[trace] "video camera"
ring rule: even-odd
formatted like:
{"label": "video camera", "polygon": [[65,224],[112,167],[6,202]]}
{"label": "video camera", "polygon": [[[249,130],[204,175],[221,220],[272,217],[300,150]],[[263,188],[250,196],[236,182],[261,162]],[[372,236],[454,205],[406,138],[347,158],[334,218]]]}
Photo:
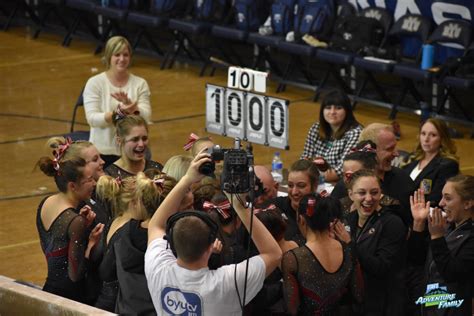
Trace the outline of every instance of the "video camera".
{"label": "video camera", "polygon": [[241,149],[240,139],[236,138],[234,142],[234,149],[224,149],[217,145],[216,145],[206,151],[211,155],[212,161],[202,164],[198,171],[203,174],[209,176],[213,174],[215,170],[215,161],[223,161],[223,171],[221,175],[221,189],[229,193],[242,193],[249,192],[254,185],[253,166],[253,155],[251,146],[247,145],[247,150]]}

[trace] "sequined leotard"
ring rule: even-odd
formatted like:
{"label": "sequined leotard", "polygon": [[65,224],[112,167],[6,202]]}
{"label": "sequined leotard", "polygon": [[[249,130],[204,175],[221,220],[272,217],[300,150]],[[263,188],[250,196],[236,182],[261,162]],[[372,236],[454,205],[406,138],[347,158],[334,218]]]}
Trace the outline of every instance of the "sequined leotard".
{"label": "sequined leotard", "polygon": [[353,262],[350,247],[343,245],[343,260],[341,265],[337,271],[333,273],[327,272],[313,253],[306,245],[287,252],[283,257],[282,266],[284,281],[284,293],[286,302],[289,310],[297,311],[297,315],[331,315],[344,293],[350,290],[350,282],[353,270]]}
{"label": "sequined leotard", "polygon": [[46,230],[41,220],[41,210],[47,197],[40,204],[37,211],[37,218],[36,222],[42,249],[46,257],[47,262],[48,274],[43,290],[54,294],[78,301],[82,301],[83,286],[83,282],[86,269],[86,260],[84,256],[88,240],[87,230],[84,218],[78,214],[76,210],[72,208],[65,209],[60,214],[53,222],[48,230]]}

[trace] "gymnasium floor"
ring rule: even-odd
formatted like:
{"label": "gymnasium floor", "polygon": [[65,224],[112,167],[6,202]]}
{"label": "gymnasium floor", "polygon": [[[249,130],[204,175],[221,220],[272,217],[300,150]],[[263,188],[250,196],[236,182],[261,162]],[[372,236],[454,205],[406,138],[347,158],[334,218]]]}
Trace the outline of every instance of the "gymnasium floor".
{"label": "gymnasium floor", "polygon": [[[38,40],[32,40],[26,28],[13,28],[8,32],[0,32],[0,234],[0,274],[42,285],[46,276],[46,266],[44,257],[41,251],[35,224],[36,209],[42,197],[55,191],[54,182],[33,167],[40,156],[50,154],[44,147],[46,140],[52,136],[69,132],[72,109],[82,88],[89,77],[104,69],[99,57],[93,55],[94,43],[75,39],[68,49],[60,45],[61,39],[59,35],[42,33]],[[152,92],[153,124],[150,128],[151,151],[154,159],[163,163],[171,156],[183,153],[182,146],[187,140],[189,133],[193,132],[201,136],[205,135],[205,83],[226,84],[226,74],[220,69],[215,77],[199,77],[197,67],[179,63],[171,70],[159,71],[159,59],[136,55],[131,72],[147,79]],[[307,131],[313,122],[318,118],[319,104],[311,102],[312,92],[288,86],[287,92],[277,95],[291,100],[290,111],[290,150],[281,153],[285,167],[298,158],[302,150]],[[401,149],[412,150],[415,142],[419,118],[412,114],[401,113],[397,118],[402,127],[402,138],[398,144]],[[474,141],[466,137],[456,141],[461,162],[461,170],[468,174],[474,174]],[[364,125],[374,122],[388,122],[386,109],[360,104],[356,111],[356,117]],[[274,149],[255,144],[254,149],[256,163],[270,165]],[[212,134],[214,141],[224,147],[231,147],[231,139]],[[82,108],[75,129],[87,129]],[[275,84],[270,82],[270,95],[275,91]],[[469,132],[464,126],[460,129],[468,136]]]}

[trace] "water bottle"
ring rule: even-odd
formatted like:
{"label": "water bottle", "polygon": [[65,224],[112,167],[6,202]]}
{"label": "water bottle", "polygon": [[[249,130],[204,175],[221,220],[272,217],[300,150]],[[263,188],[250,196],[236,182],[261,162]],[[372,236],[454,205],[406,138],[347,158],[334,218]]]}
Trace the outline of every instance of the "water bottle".
{"label": "water bottle", "polygon": [[275,152],[272,163],[272,173],[271,171],[274,180],[279,183],[281,183],[283,180],[283,163],[280,157],[280,153],[279,152]]}
{"label": "water bottle", "polygon": [[422,56],[421,69],[426,70],[427,70],[433,66],[434,52],[434,46],[429,44],[424,44],[422,50]]}

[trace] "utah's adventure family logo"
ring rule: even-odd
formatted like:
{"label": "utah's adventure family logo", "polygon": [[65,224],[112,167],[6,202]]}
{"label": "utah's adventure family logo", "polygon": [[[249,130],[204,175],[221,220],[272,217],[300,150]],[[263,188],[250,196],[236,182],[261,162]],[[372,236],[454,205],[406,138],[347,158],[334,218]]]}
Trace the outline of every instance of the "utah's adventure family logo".
{"label": "utah's adventure family logo", "polygon": [[447,288],[444,286],[439,287],[439,283],[434,283],[429,285],[428,283],[425,295],[421,297],[419,297],[415,303],[418,305],[423,305],[423,303],[425,307],[433,307],[437,306],[438,309],[447,308],[459,308],[465,300],[463,299],[456,299],[456,294],[451,294],[447,292]]}

